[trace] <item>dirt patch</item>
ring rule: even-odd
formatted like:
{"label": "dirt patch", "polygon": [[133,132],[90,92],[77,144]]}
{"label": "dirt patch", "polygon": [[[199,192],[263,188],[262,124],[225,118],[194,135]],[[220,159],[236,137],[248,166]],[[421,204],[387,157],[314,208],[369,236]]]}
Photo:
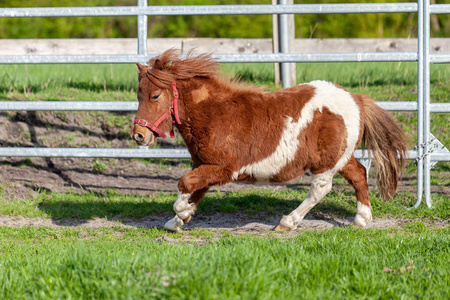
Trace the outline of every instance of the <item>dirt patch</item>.
{"label": "dirt patch", "polygon": [[[323,220],[308,216],[303,220],[297,229],[287,232],[274,232],[273,230],[279,221],[279,217],[260,214],[254,215],[239,213],[234,214],[218,213],[211,215],[203,215],[195,216],[190,223],[184,226],[183,230],[185,234],[182,239],[174,238],[170,237],[170,232],[157,238],[157,242],[174,243],[187,243],[202,244],[206,241],[211,241],[210,237],[203,238],[192,236],[188,233],[194,229],[204,228],[220,236],[226,232],[235,236],[249,234],[259,236],[265,236],[274,234],[278,236],[289,237],[295,236],[306,230],[324,230],[339,227],[352,226],[353,222],[352,217]],[[30,218],[6,216],[0,216],[0,226],[17,227],[29,226],[32,227],[44,227],[59,228],[66,227],[98,229],[108,227],[117,227],[128,228],[132,227],[147,228],[157,228],[162,229],[162,225],[174,215],[166,213],[165,214],[151,215],[141,219],[127,219],[121,220],[113,218],[111,219],[95,218],[91,220],[67,219],[61,220],[57,220],[38,218]],[[408,219],[382,219],[376,218],[365,228],[401,228],[406,225],[414,222],[414,220]],[[434,222],[425,222],[426,225],[433,228],[450,226],[449,220],[443,220]]]}

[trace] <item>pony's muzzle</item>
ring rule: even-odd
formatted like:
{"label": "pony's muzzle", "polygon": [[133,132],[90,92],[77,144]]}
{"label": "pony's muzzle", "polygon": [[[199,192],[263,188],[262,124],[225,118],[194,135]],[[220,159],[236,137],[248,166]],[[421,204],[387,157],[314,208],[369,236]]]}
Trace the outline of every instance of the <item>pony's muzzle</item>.
{"label": "pony's muzzle", "polygon": [[133,125],[131,129],[131,138],[136,141],[137,144],[145,146],[154,144],[156,140],[156,138],[154,134],[147,128],[139,125]]}

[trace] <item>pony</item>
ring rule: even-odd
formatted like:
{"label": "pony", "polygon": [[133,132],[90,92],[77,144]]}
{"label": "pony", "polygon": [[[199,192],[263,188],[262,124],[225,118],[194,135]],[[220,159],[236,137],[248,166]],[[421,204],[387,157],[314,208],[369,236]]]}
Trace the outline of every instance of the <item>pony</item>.
{"label": "pony", "polygon": [[365,168],[352,154],[359,145],[373,156],[380,196],[386,199],[394,196],[404,165],[407,148],[403,131],[388,112],[378,106],[369,96],[350,93],[340,85],[319,80],[272,92],[264,92],[263,88],[247,85],[220,74],[220,66],[210,54],[196,54],[190,51],[183,58],[178,50],[171,49],[150,60],[148,66],[137,63],[139,86],[137,92],[138,108],[131,130],[131,136],[138,145],[152,145],[158,136],[164,138],[176,128],[183,138],[192,159],[192,170],[181,177],[178,186],[178,195],[173,207],[176,215],[163,226],[166,230],[178,232],[190,220],[200,202],[210,187],[236,181],[281,183],[294,179],[309,171],[312,177],[309,193],[302,203],[288,215],[283,216],[275,230],[286,231],[296,229],[303,218],[332,188],[332,178],[337,173],[341,174],[356,191],[357,211],[354,221],[354,226],[363,227],[373,220]]}

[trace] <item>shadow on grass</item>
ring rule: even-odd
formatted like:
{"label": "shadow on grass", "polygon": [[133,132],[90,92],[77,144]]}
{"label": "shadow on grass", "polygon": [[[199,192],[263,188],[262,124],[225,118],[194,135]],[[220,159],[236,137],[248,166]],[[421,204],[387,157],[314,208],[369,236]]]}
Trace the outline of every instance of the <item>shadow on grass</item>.
{"label": "shadow on grass", "polygon": [[[162,228],[165,222],[174,217],[173,204],[176,198],[175,194],[162,193],[154,198],[131,196],[125,196],[113,194],[90,193],[82,196],[73,194],[52,194],[44,195],[38,205],[38,209],[44,212],[52,218],[54,224],[61,226],[95,226],[99,222],[105,226],[124,225],[147,228],[151,227]],[[189,225],[189,228],[201,227],[206,228],[231,228],[242,227],[253,222],[261,223],[272,226],[278,224],[282,215],[290,213],[302,202],[297,200],[289,200],[278,197],[247,192],[242,196],[235,193],[228,193],[220,196],[213,193],[207,195],[200,205],[197,213]],[[344,215],[350,217],[353,213],[344,206],[334,202],[330,202],[325,205],[318,205],[317,210],[322,212],[319,218],[334,225],[340,225],[333,218]],[[308,217],[315,216],[315,212],[306,216]],[[109,221],[118,223],[104,223]]]}
{"label": "shadow on grass", "polygon": [[[88,125],[77,125],[77,123],[84,123],[81,119],[74,118],[74,120],[65,120],[65,124],[57,123],[57,117],[46,119],[46,117],[39,116],[37,112],[33,111],[22,113],[17,113],[11,117],[11,122],[24,122],[28,126],[30,133],[32,142],[37,143],[36,129],[41,127],[41,131],[50,128],[54,131],[61,130],[61,131],[80,132],[85,135],[101,138],[103,138],[109,141],[116,139],[129,139],[129,134],[120,131],[120,126],[114,125],[110,126],[104,121],[99,121],[94,118],[96,117],[90,117],[93,123]],[[128,116],[133,114],[126,112],[108,112],[112,116]],[[129,125],[131,129],[131,123]]]}
{"label": "shadow on grass", "polygon": [[[55,135],[59,132],[61,137],[57,144],[52,147],[79,147],[79,144],[85,145],[89,141],[88,137],[94,137],[100,139],[96,141],[90,141],[89,143],[97,142],[102,144],[107,141],[110,142],[117,140],[124,142],[131,141],[129,130],[132,126],[131,122],[125,124],[125,132],[121,125],[112,124],[108,124],[108,118],[102,118],[98,120],[95,116],[72,115],[74,119],[63,121],[66,123],[61,123],[58,117],[51,116],[49,119],[47,115],[42,116],[32,110],[31,112],[17,113],[10,117],[7,113],[0,112],[0,117],[9,118],[12,123],[16,124],[19,122],[24,122],[28,130],[24,132],[29,134],[29,140],[22,142],[10,142],[6,140],[0,140],[0,145],[6,147],[31,147],[49,147],[48,142],[46,146],[41,142],[43,134],[51,134]],[[175,143],[168,140],[158,139],[158,144],[160,148],[185,148],[184,143]],[[127,112],[109,112],[109,119],[114,119],[118,117],[131,117],[135,114]],[[68,133],[80,133],[83,135],[78,142],[72,142]],[[85,121],[85,117],[89,122]]]}
{"label": "shadow on grass", "polygon": [[0,77],[0,94],[6,94],[12,91],[22,92],[25,88],[27,94],[34,93],[45,92],[51,89],[56,89],[65,88],[81,90],[91,92],[120,91],[132,92],[137,90],[137,81],[124,81],[107,79],[99,80],[100,79],[94,80],[91,78],[84,80],[74,80],[68,81],[58,80],[60,81],[53,80],[47,84],[40,81],[27,81],[19,80],[15,78],[11,78],[8,74],[5,74]]}

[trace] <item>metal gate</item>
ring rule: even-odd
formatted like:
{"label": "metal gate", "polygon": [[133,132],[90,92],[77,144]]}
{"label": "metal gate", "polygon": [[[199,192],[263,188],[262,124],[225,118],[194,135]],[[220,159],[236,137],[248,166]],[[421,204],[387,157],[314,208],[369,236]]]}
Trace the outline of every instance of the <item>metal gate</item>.
{"label": "metal gate", "polygon": [[[298,62],[379,62],[405,61],[418,62],[418,93],[417,102],[376,102],[382,107],[391,111],[417,111],[418,119],[417,144],[416,149],[408,151],[408,158],[417,160],[417,199],[414,208],[421,203],[423,193],[427,204],[431,208],[430,181],[431,166],[438,161],[450,161],[450,153],[430,134],[430,112],[450,112],[450,103],[430,103],[430,64],[439,63],[450,63],[450,54],[430,54],[430,14],[450,14],[450,4],[430,4],[429,0],[420,0],[408,3],[320,4],[286,4],[287,0],[279,0],[278,5],[224,5],[180,6],[147,6],[147,0],[138,0],[137,6],[115,7],[62,7],[40,8],[1,8],[0,17],[68,17],[91,16],[138,16],[138,46],[137,53],[132,55],[4,55],[0,55],[0,64],[54,64],[77,63],[145,63],[157,54],[147,53],[147,16],[190,15],[229,15],[278,14],[280,19],[280,53],[262,54],[216,54],[217,61],[226,63],[271,62],[280,62],[282,66],[281,75],[284,88],[290,86],[289,63]],[[339,53],[289,53],[289,30],[287,19],[287,14],[327,14],[350,13],[410,13],[417,12],[418,20],[418,52],[397,52],[381,53],[377,52]],[[129,158],[133,157],[148,158],[190,158],[187,149],[144,149],[58,148],[41,148],[1,147],[0,156],[19,157],[90,157]],[[66,101],[39,102],[9,101],[0,101],[0,110],[15,110],[35,111],[39,110],[90,111],[105,110],[106,105],[108,111],[137,111],[137,103],[124,102]],[[362,151],[356,151],[355,158],[364,159]]]}

